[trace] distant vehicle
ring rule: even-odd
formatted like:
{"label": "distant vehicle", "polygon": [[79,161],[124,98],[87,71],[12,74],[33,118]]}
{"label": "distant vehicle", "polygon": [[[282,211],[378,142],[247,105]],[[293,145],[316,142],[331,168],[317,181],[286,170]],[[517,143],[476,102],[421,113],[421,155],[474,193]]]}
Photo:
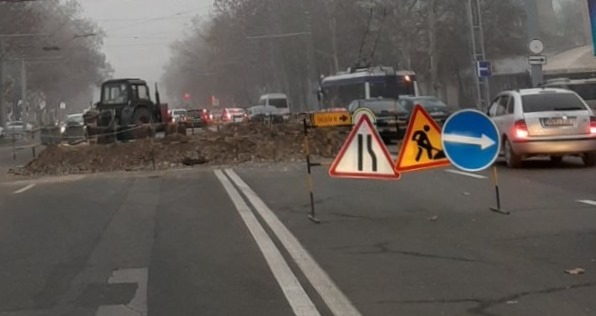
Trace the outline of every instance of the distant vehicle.
{"label": "distant vehicle", "polygon": [[323,105],[323,108],[346,107],[354,100],[375,99],[380,97],[388,99],[398,99],[404,96],[419,96],[419,89],[415,72],[404,70],[396,70],[391,67],[378,66],[374,67],[358,69],[349,69],[345,72],[323,78],[320,83],[319,96]]}
{"label": "distant vehicle", "polygon": [[156,88],[155,95],[155,102],[151,101],[149,87],[145,81],[138,79],[117,79],[104,82],[101,87],[101,98],[92,110],[86,112],[84,116],[88,131],[90,136],[99,135],[98,140],[99,143],[112,143],[117,139],[123,141],[131,140],[136,138],[138,132],[135,128],[144,124],[155,124],[158,130],[165,128],[167,108],[167,104],[161,104],[159,98],[159,93]]}
{"label": "distant vehicle", "polygon": [[451,109],[444,103],[440,100],[435,97],[431,96],[423,96],[411,97],[408,96],[400,98],[399,103],[411,113],[417,104],[421,105],[433,119],[438,124],[441,126],[444,124],[447,119],[452,113]]}
{"label": "distant vehicle", "polygon": [[576,92],[592,109],[596,109],[596,78],[583,79],[556,78],[548,80],[541,84],[541,87],[550,88],[558,88],[567,89]]}
{"label": "distant vehicle", "polygon": [[221,121],[224,123],[238,123],[247,122],[248,120],[248,116],[245,110],[241,108],[224,108],[222,114]]}
{"label": "distant vehicle", "polygon": [[209,111],[206,109],[192,109],[187,111],[187,126],[190,127],[196,128],[197,127],[204,127],[208,125],[210,120]]}
{"label": "distant vehicle", "polygon": [[283,122],[284,118],[279,112],[277,108],[273,106],[257,105],[247,109],[248,120],[252,122],[271,122],[276,123]]}
{"label": "distant vehicle", "polygon": [[183,109],[172,109],[171,111],[172,121],[173,123],[186,124],[187,122],[187,110]]}
{"label": "distant vehicle", "polygon": [[360,108],[367,108],[374,112],[377,120],[377,130],[385,142],[388,143],[392,140],[398,140],[404,137],[408,125],[410,114],[410,112],[406,109],[395,99],[370,99],[368,100],[356,100],[351,103],[348,108],[349,112],[352,113]]}
{"label": "distant vehicle", "polygon": [[5,131],[4,132],[5,136],[9,136],[11,137],[13,136],[17,138],[21,138],[25,134],[32,131],[33,127],[31,124],[23,122],[24,121],[10,121],[12,122],[7,122]]}
{"label": "distant vehicle", "polygon": [[84,121],[83,113],[76,114],[68,115],[64,123],[61,127],[61,133],[64,140],[69,143],[74,143],[86,139],[86,127]]}
{"label": "distant vehicle", "polygon": [[583,100],[574,92],[568,90],[547,88],[501,92],[489,106],[487,113],[496,124],[502,136],[503,152],[508,166],[512,168],[521,167],[522,159],[534,156],[549,156],[554,163],[560,163],[564,155],[574,155],[581,156],[585,165],[590,166],[596,165],[596,118],[593,112]]}
{"label": "distant vehicle", "polygon": [[224,110],[222,109],[213,109],[212,111],[211,109],[209,116],[211,124],[212,123],[218,124],[222,123],[223,113]]}
{"label": "distant vehicle", "polygon": [[278,114],[282,116],[284,120],[289,120],[291,111],[290,104],[288,99],[286,95],[281,93],[274,93],[262,95],[259,99],[258,105],[269,107],[271,106],[276,108]]}

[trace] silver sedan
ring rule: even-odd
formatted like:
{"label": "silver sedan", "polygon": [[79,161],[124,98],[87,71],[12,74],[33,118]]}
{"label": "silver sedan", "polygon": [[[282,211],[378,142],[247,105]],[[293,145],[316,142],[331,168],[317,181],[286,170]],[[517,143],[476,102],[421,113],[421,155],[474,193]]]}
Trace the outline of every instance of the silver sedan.
{"label": "silver sedan", "polygon": [[488,109],[488,114],[498,127],[503,139],[503,151],[508,167],[519,168],[523,159],[535,156],[549,156],[552,161],[556,163],[560,162],[565,155],[581,156],[585,165],[590,166],[596,165],[596,117],[586,103],[575,92],[559,89],[525,89],[521,90],[503,92],[496,97]]}

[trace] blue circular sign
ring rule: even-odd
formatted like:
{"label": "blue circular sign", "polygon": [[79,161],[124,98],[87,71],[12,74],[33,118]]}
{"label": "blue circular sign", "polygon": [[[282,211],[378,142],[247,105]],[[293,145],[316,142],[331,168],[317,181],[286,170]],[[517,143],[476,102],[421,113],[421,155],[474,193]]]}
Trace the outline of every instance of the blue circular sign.
{"label": "blue circular sign", "polygon": [[475,172],[483,170],[491,166],[499,156],[501,145],[500,134],[497,127],[491,119],[483,113],[476,110],[469,109],[456,112],[445,122],[442,133],[442,142],[443,148],[447,157],[454,166],[465,171]]}

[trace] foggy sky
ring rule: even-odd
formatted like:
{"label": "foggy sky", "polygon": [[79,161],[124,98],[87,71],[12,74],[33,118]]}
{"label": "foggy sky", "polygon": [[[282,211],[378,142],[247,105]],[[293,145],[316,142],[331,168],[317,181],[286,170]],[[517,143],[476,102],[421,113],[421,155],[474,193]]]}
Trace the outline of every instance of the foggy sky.
{"label": "foggy sky", "polygon": [[170,57],[169,45],[176,40],[182,38],[187,30],[193,17],[199,15],[203,18],[207,18],[212,8],[213,0],[78,0],[83,8],[83,15],[95,21],[106,33],[103,50],[115,71],[114,77],[118,78],[131,77],[137,77],[147,80],[151,85],[159,79],[163,72],[163,68],[167,63]]}

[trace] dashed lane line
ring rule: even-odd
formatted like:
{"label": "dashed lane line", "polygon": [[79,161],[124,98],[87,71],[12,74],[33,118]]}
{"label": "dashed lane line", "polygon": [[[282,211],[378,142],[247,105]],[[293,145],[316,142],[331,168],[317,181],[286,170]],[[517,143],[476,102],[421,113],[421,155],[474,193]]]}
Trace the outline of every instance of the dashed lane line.
{"label": "dashed lane line", "polygon": [[229,177],[243,193],[289,253],[300,269],[328,307],[335,316],[361,316],[361,314],[342,291],[338,287],[300,243],[297,239],[262,200],[232,169],[227,169],[226,173]]}
{"label": "dashed lane line", "polygon": [[590,200],[577,200],[578,203],[580,203],[592,206],[596,206],[596,201]]}
{"label": "dashed lane line", "polygon": [[479,179],[487,179],[487,177],[479,174],[465,172],[453,169],[448,169],[444,172],[455,174],[469,177]]}
{"label": "dashed lane line", "polygon": [[221,183],[231,199],[244,222],[252,235],[263,255],[280,287],[296,316],[320,316],[319,312],[312,301],[308,296],[302,286],[277,247],[252,212],[238,191],[221,170],[215,170],[215,174]]}
{"label": "dashed lane line", "polygon": [[18,190],[13,192],[15,194],[20,194],[25,192],[33,188],[34,186],[35,188],[35,184],[30,184]]}

